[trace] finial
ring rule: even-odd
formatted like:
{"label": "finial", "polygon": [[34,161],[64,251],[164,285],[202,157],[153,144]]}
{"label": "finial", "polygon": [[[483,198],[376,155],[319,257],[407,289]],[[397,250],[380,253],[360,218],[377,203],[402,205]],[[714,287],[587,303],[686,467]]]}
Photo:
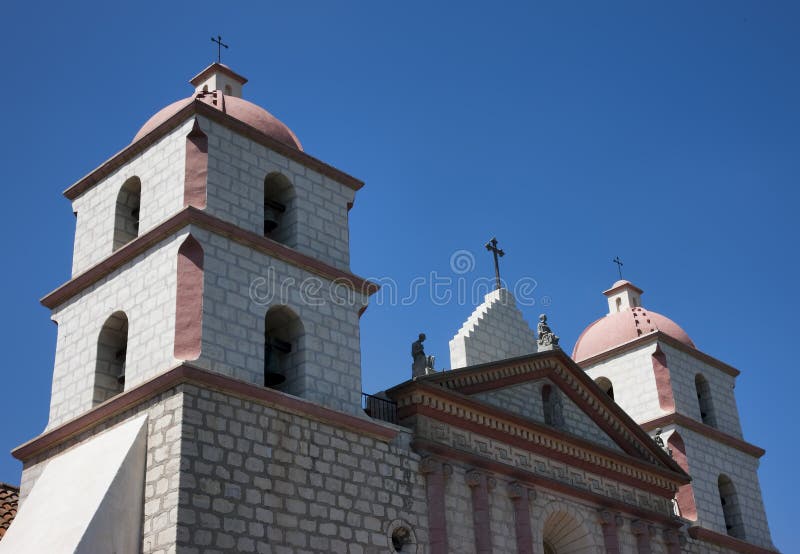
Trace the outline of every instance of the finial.
{"label": "finial", "polygon": [[218,45],[218,63],[221,63],[221,47],[228,49],[229,47],[228,45],[223,43],[222,40],[221,35],[216,36],[216,40],[213,36],[210,40]]}

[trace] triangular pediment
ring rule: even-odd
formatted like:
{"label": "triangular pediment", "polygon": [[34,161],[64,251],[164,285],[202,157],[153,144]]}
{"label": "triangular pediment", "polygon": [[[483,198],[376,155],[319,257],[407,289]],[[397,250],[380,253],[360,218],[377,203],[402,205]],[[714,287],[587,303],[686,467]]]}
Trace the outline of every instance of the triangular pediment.
{"label": "triangular pediment", "polygon": [[612,436],[598,425],[586,411],[567,395],[552,379],[540,378],[512,385],[474,393],[471,397],[521,417],[530,419],[538,423],[552,426],[560,432],[571,434],[599,445],[623,453],[623,449]]}
{"label": "triangular pediment", "polygon": [[[461,404],[465,407],[447,408],[448,413],[484,412],[471,420],[488,420],[485,414],[504,423],[493,423],[494,427],[503,426],[507,420],[522,429],[529,427],[532,432],[563,438],[588,447],[595,445],[599,452],[617,453],[626,458],[633,458],[655,469],[686,476],[680,467],[617,405],[562,350],[553,350],[505,360],[433,374],[405,383],[387,391],[390,397],[397,399],[401,407],[414,403],[414,392],[424,390],[433,396],[440,389],[441,399],[434,402]],[[542,406],[542,387],[547,385],[557,391],[564,420],[562,427],[544,422],[544,410]]]}

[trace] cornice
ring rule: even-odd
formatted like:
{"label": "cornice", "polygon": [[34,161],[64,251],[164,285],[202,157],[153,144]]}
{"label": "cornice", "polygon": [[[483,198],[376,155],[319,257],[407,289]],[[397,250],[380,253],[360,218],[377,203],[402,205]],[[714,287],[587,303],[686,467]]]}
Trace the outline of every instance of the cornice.
{"label": "cornice", "polygon": [[63,195],[72,201],[103,179],[148,148],[194,114],[202,115],[300,164],[332,179],[354,190],[359,190],[365,184],[356,178],[302,151],[287,145],[263,133],[257,129],[201,101],[195,99],[143,137],[125,147],[88,174],[80,179],[64,191]]}
{"label": "cornice", "polygon": [[615,440],[619,446],[629,454],[669,468],[673,471],[685,475],[684,471],[643,431],[637,423],[604,393],[563,350],[551,350],[510,359],[442,372],[408,381],[386,391],[391,398],[404,389],[418,384],[427,383],[466,394],[501,388],[547,376],[579,406],[591,416],[595,423]]}
{"label": "cornice", "polygon": [[464,396],[430,384],[420,384],[394,396],[398,404],[398,416],[403,419],[417,415],[425,416],[438,421],[507,443],[521,449],[559,460],[588,471],[604,473],[613,479],[665,495],[671,495],[680,485],[690,482],[685,473],[663,468],[636,458],[628,454],[620,453],[578,437]]}
{"label": "cornice", "polygon": [[744,453],[757,458],[761,458],[766,452],[763,448],[757,446],[691,418],[683,414],[677,413],[672,413],[647,422],[642,423],[641,427],[647,431],[673,424],[684,427],[711,439],[736,449]]}
{"label": "cornice", "polygon": [[701,541],[706,542],[744,554],[777,554],[778,550],[758,546],[743,540],[739,539],[704,528],[696,526],[688,528],[688,533],[691,538]]}
{"label": "cornice", "polygon": [[151,379],[106,401],[82,415],[48,431],[14,449],[11,454],[17,459],[24,462],[49,449],[176,386],[183,384],[192,384],[200,387],[219,391],[333,425],[337,425],[358,433],[389,443],[399,433],[394,427],[367,418],[343,413],[307,400],[206,370],[187,363],[182,363]]}
{"label": "cornice", "polygon": [[45,307],[53,309],[87,288],[181,228],[191,225],[198,226],[286,262],[336,282],[353,290],[369,295],[373,294],[379,289],[379,285],[304,254],[270,239],[240,228],[196,208],[189,206],[133,240],[88,269],[43,297],[40,301]]}
{"label": "cornice", "polygon": [[586,359],[575,362],[582,368],[588,368],[598,363],[609,359],[652,342],[659,341],[684,352],[718,369],[724,373],[733,377],[737,377],[741,372],[737,369],[695,348],[693,348],[677,340],[661,331],[654,331],[613,348]]}

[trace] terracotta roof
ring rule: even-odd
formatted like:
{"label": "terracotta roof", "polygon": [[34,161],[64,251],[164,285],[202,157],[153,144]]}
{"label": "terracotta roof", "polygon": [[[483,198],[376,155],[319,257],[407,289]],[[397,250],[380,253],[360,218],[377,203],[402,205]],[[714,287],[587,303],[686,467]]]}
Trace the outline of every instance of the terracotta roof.
{"label": "terracotta roof", "polygon": [[19,499],[19,488],[5,483],[0,483],[0,540],[2,538],[16,516]]}

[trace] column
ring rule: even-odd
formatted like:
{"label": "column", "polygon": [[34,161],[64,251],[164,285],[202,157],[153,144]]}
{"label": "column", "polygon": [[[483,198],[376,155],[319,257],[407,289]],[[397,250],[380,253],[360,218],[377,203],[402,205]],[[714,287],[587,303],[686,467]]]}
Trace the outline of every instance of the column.
{"label": "column", "polygon": [[476,470],[471,470],[466,473],[466,481],[471,490],[476,554],[492,554],[492,541],[490,523],[489,501],[488,494],[490,486],[494,480],[489,477],[486,473]]}
{"label": "column", "polygon": [[530,509],[530,500],[535,499],[535,491],[528,488],[517,482],[513,482],[508,485],[507,493],[511,499],[515,515],[515,530],[518,554],[534,554]]}
{"label": "column", "polygon": [[663,535],[667,548],[667,554],[681,554],[681,545],[680,534],[676,530],[672,529],[668,529],[664,531]]}
{"label": "column", "polygon": [[633,520],[631,523],[631,529],[636,539],[637,549],[637,554],[652,554],[651,540],[655,533],[655,529],[648,524],[647,522],[639,520]]}
{"label": "column", "polygon": [[618,514],[605,510],[599,510],[598,515],[602,529],[606,553],[609,554],[620,554],[620,548],[618,536],[618,528],[622,523],[622,517]]}
{"label": "column", "polygon": [[445,481],[447,476],[452,470],[449,466],[432,457],[426,457],[421,461],[420,468],[421,473],[425,475],[428,510],[428,518],[430,554],[448,554],[447,530],[445,510]]}

